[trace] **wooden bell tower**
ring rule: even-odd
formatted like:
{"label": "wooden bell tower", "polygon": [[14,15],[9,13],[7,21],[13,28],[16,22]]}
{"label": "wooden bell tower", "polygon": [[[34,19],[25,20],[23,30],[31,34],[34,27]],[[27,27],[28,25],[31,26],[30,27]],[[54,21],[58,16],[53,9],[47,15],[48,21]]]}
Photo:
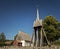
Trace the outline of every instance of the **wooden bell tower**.
{"label": "wooden bell tower", "polygon": [[48,41],[46,35],[44,31],[42,23],[42,19],[39,19],[39,12],[37,8],[37,10],[36,19],[33,24],[34,32],[32,36],[32,43],[35,48],[35,46],[38,47],[43,46],[43,33],[45,37],[48,43]]}

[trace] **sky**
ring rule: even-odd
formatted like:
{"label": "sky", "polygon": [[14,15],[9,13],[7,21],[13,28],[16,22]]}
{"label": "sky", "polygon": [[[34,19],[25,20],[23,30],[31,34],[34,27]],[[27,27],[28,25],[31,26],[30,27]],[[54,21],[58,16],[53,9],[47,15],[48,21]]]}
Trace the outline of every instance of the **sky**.
{"label": "sky", "polygon": [[33,23],[36,18],[36,10],[38,7],[39,11],[39,17],[43,19],[47,16],[50,15],[55,16],[55,17],[60,23],[60,0],[0,0],[0,33],[3,32],[5,33],[7,39],[13,40],[15,35],[21,30],[21,31],[25,32],[31,36],[32,36],[33,30]]}

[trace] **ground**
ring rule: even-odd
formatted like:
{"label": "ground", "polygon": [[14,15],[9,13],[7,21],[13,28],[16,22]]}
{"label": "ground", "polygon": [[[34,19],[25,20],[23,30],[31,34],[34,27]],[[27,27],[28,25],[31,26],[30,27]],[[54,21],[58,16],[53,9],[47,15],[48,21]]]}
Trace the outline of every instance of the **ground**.
{"label": "ground", "polygon": [[5,47],[0,47],[0,49],[60,49],[60,46],[55,46],[47,47],[49,46],[39,47],[19,47],[13,46],[15,47],[11,46],[8,47],[9,46],[7,46]]}

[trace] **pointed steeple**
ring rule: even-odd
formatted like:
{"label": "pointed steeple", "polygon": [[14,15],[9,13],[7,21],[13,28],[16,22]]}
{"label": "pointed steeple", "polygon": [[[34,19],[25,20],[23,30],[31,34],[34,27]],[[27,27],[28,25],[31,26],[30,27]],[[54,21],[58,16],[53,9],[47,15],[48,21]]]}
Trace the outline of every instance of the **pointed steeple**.
{"label": "pointed steeple", "polygon": [[36,13],[37,18],[35,18],[39,20],[39,12],[37,7],[37,15]]}
{"label": "pointed steeple", "polygon": [[33,27],[42,26],[42,19],[39,19],[39,12],[37,7],[36,19],[34,22]]}

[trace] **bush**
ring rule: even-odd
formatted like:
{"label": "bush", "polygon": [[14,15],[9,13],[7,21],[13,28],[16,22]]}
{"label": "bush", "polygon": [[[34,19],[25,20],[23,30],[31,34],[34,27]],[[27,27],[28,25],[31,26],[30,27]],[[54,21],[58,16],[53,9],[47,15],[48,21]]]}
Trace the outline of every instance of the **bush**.
{"label": "bush", "polygon": [[60,40],[56,40],[58,41],[53,42],[54,45],[60,45]]}
{"label": "bush", "polygon": [[0,46],[5,46],[6,45],[5,42],[0,42]]}

